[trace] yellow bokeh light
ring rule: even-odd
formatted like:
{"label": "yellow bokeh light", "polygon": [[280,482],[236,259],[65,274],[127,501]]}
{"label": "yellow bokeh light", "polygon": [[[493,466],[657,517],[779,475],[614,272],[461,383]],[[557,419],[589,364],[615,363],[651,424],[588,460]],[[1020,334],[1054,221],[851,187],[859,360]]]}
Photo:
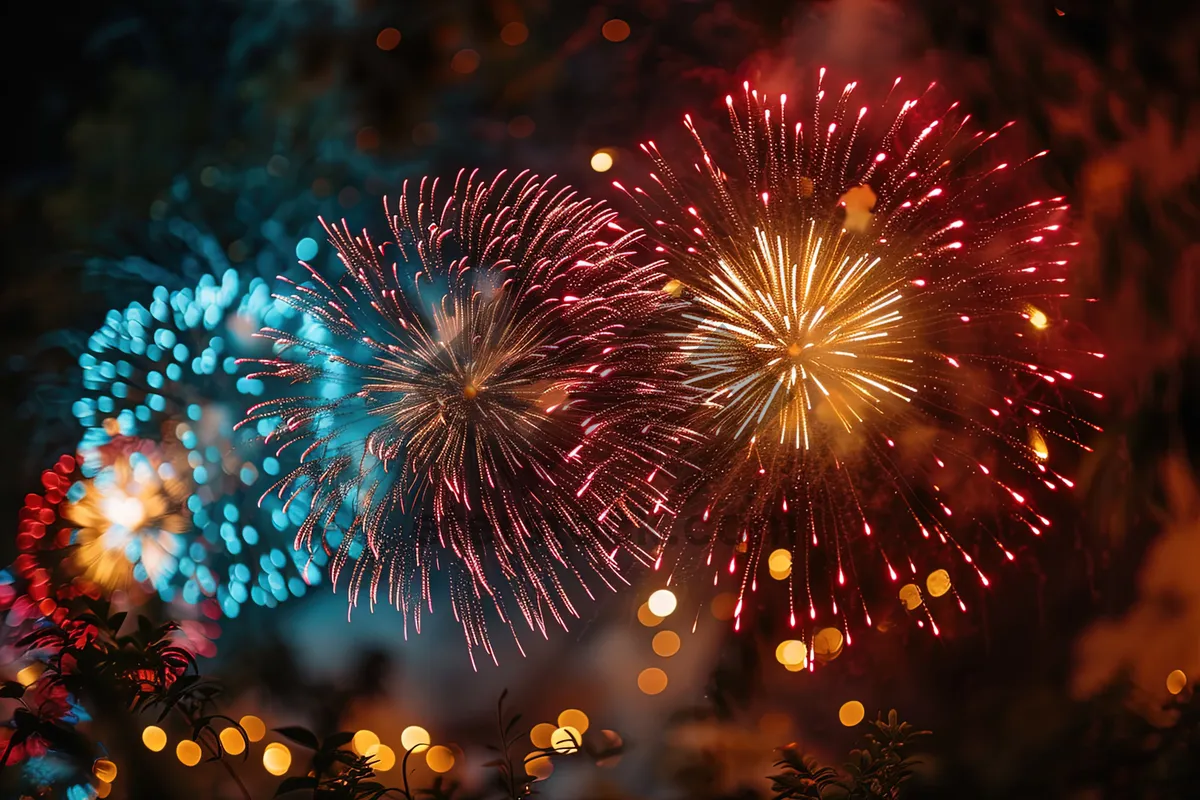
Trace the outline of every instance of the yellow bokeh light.
{"label": "yellow bokeh light", "polygon": [[240,732],[236,728],[228,727],[222,730],[219,735],[221,746],[224,752],[230,755],[239,755],[244,752],[246,745],[245,740]]}
{"label": "yellow bokeh light", "polygon": [[661,669],[652,667],[643,670],[639,673],[637,681],[639,689],[644,693],[650,695],[656,695],[664,691],[667,686],[668,680],[667,674]]}
{"label": "yellow bokeh light", "polygon": [[376,745],[380,744],[380,738],[372,731],[365,729],[361,729],[355,733],[351,741],[351,748],[356,755],[365,755],[368,749]]}
{"label": "yellow bokeh light", "polygon": [[244,730],[250,742],[258,742],[265,736],[266,728],[262,720],[255,716],[251,715],[246,715],[239,720],[239,724]]}
{"label": "yellow bokeh light", "polygon": [[1049,449],[1044,437],[1038,429],[1030,426],[1028,433],[1029,444],[1038,460],[1043,461],[1047,460],[1049,456]]}
{"label": "yellow bokeh light", "polygon": [[176,755],[179,761],[186,766],[191,767],[199,763],[202,754],[200,746],[194,741],[186,739],[181,741],[177,744],[176,751]]}
{"label": "yellow bokeh light", "polygon": [[377,772],[385,772],[390,770],[395,766],[397,758],[393,749],[386,745],[377,742],[367,747],[362,755],[366,756],[372,760],[371,767]]}
{"label": "yellow bokeh light", "polygon": [[16,678],[19,683],[26,687],[33,685],[38,679],[42,673],[43,669],[42,665],[38,664],[31,664],[18,671]]}
{"label": "yellow bokeh light", "polygon": [[845,727],[852,727],[857,725],[862,722],[865,716],[865,709],[862,703],[858,701],[848,701],[839,708],[839,720]]}
{"label": "yellow bokeh light", "polygon": [[807,659],[807,648],[805,644],[798,640],[784,640],[777,647],[775,653],[776,658],[779,663],[785,666],[805,666]]}
{"label": "yellow bokeh light", "polygon": [[647,604],[651,612],[656,616],[664,618],[674,612],[677,606],[677,600],[673,592],[667,589],[661,589],[652,593],[649,598]]}
{"label": "yellow bokeh light", "polygon": [[546,749],[550,747],[552,737],[558,726],[550,723],[540,723],[532,727],[530,734],[530,738],[533,745],[540,749]]}
{"label": "yellow bokeh light", "polygon": [[111,784],[101,782],[100,784],[95,787],[96,797],[102,800],[110,795],[112,788]]}
{"label": "yellow bokeh light", "polygon": [[927,577],[926,584],[928,590],[931,596],[936,597],[940,597],[946,594],[951,589],[951,581],[949,573],[945,569],[940,569],[933,572]]}
{"label": "yellow bokeh light", "polygon": [[163,750],[167,744],[168,738],[164,730],[154,725],[150,725],[145,727],[142,733],[142,740],[145,746],[150,750],[154,752],[159,752]]}
{"label": "yellow bokeh light", "polygon": [[455,762],[455,758],[453,752],[447,747],[441,745],[437,745],[430,748],[426,754],[426,762],[428,767],[435,773],[445,773],[452,769]]}
{"label": "yellow bokeh light", "polygon": [[737,596],[731,592],[724,592],[713,598],[711,605],[711,612],[714,618],[723,621],[727,621],[733,618],[737,603]]}
{"label": "yellow bokeh light", "polygon": [[567,709],[558,715],[557,722],[559,727],[570,727],[575,729],[581,734],[586,733],[590,723],[589,719],[585,713],[577,709]]}
{"label": "yellow bokeh light", "polygon": [[1044,329],[1049,325],[1049,320],[1046,314],[1042,311],[1034,307],[1030,306],[1028,312],[1030,323],[1036,328],[1040,330]]}
{"label": "yellow bokeh light", "polygon": [[606,172],[613,166],[614,160],[612,155],[608,151],[600,150],[591,155],[590,165],[593,170],[600,173]]}
{"label": "yellow bokeh light", "polygon": [[431,738],[427,730],[422,727],[413,725],[405,728],[401,735],[401,743],[405,751],[422,752],[431,744]]}
{"label": "yellow bokeh light", "polygon": [[527,755],[525,759],[525,770],[528,775],[538,780],[544,780],[550,776],[554,769],[553,764],[550,758],[537,752],[532,752]]}
{"label": "yellow bokeh light", "polygon": [[663,621],[663,617],[656,615],[651,609],[648,603],[643,603],[638,610],[638,619],[641,624],[647,627],[654,627],[658,625]]}
{"label": "yellow bokeh light", "polygon": [[915,609],[921,605],[923,601],[919,587],[910,583],[902,587],[899,592],[899,599],[909,611]]}
{"label": "yellow bokeh light", "polygon": [[652,640],[652,648],[655,653],[662,657],[670,657],[676,654],[680,650],[681,642],[679,635],[673,631],[665,630],[657,633]]}
{"label": "yellow bokeh light", "polygon": [[771,572],[785,572],[790,571],[792,564],[792,557],[790,551],[781,548],[773,551],[768,558],[768,567]]}
{"label": "yellow bokeh light", "polygon": [[1173,695],[1177,695],[1181,693],[1187,685],[1188,680],[1186,674],[1181,670],[1176,669],[1169,674],[1167,678],[1167,689]]}
{"label": "yellow bokeh light", "polygon": [[263,755],[263,766],[271,775],[280,776],[286,773],[291,766],[292,755],[288,747],[280,743],[271,743],[266,746]]}
{"label": "yellow bokeh light", "polygon": [[814,636],[813,643],[814,655],[820,658],[831,660],[840,655],[844,645],[844,636],[839,629],[830,627],[822,629]]}
{"label": "yellow bokeh light", "polygon": [[107,783],[111,783],[116,779],[118,772],[116,764],[108,759],[97,759],[93,765],[93,774],[101,781]]}
{"label": "yellow bokeh light", "polygon": [[578,751],[581,740],[581,733],[575,728],[568,726],[557,728],[551,738],[551,745],[554,750],[561,754],[571,754]]}

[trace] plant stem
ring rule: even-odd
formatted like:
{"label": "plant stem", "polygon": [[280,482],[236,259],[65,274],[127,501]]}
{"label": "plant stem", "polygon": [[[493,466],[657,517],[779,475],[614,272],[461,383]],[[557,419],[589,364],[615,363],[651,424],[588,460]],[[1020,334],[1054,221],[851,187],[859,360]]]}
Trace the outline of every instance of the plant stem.
{"label": "plant stem", "polygon": [[[205,740],[201,735],[197,740],[204,748],[210,752],[223,767],[239,788],[245,800],[253,800],[252,796],[245,785],[231,765],[222,758],[219,748],[215,748]],[[188,714],[177,706],[174,708],[185,720],[189,726],[194,726],[195,723]]]}

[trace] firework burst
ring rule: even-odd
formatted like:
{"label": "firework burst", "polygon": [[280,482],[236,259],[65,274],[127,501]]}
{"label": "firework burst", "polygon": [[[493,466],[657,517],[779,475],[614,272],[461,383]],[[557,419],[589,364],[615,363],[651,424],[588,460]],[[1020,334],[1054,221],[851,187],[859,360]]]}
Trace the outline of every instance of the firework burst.
{"label": "firework burst", "polygon": [[[895,600],[901,581],[925,582],[931,596],[949,595],[966,608],[951,576],[965,571],[986,586],[989,561],[1012,560],[1023,536],[1040,536],[1051,524],[1042,507],[1047,495],[1073,485],[1053,465],[1059,442],[1076,447],[1091,426],[1063,410],[1076,390],[1068,365],[1079,353],[1064,347],[1060,317],[1068,255],[1076,244],[1062,226],[1067,209],[1063,197],[1013,200],[1021,176],[1041,154],[1014,164],[991,155],[999,133],[976,132],[955,105],[935,111],[929,93],[903,101],[897,79],[879,111],[855,104],[853,82],[837,94],[819,87],[812,104],[797,110],[785,96],[769,99],[746,85],[743,99],[727,98],[733,145],[728,159],[707,148],[690,116],[684,124],[698,148],[695,163],[674,166],[652,141],[642,146],[655,165],[647,189],[615,185],[640,204],[668,263],[666,292],[677,299],[680,329],[669,334],[693,396],[692,411],[681,421],[702,437],[686,458],[701,469],[679,485],[676,527],[701,541],[715,579],[724,572],[738,583],[737,620],[762,574],[786,581],[790,625],[802,616],[845,627],[849,643],[853,617],[871,624],[871,609]],[[900,592],[903,604],[939,631],[916,583]]]}
{"label": "firework burst", "polygon": [[[461,172],[448,196],[438,192],[438,182],[422,180],[415,192],[404,186],[396,214],[390,214],[391,240],[380,244],[343,226],[326,229],[346,268],[338,281],[311,270],[311,281],[289,287],[285,300],[324,330],[306,339],[267,328],[278,355],[259,361],[266,382],[288,381],[295,395],[254,408],[246,423],[280,420],[272,436],[281,453],[302,452],[301,464],[275,487],[281,498],[312,493],[298,544],[315,550],[341,533],[332,562],[333,579],[346,567],[353,599],[366,584],[373,605],[381,588],[419,632],[422,605],[431,606],[435,573],[446,573],[452,609],[469,642],[495,657],[485,626],[490,606],[516,636],[517,619],[540,633],[576,614],[575,598],[619,582],[621,552],[644,556],[634,539],[662,498],[651,484],[668,442],[663,427],[648,425],[664,391],[649,379],[664,349],[632,335],[661,306],[659,267],[629,261],[640,233],[622,230],[613,211],[528,174],[486,182]],[[346,526],[335,524],[339,510],[353,516]]]}
{"label": "firework burst", "polygon": [[[205,275],[192,287],[171,291],[164,286],[155,287],[149,305],[136,302],[108,313],[104,325],[92,334],[80,359],[85,395],[74,403],[72,411],[85,428],[79,450],[86,471],[114,473],[107,452],[130,437],[155,442],[158,461],[150,470],[157,476],[170,469],[170,486],[183,491],[184,522],[172,529],[173,549],[150,564],[140,556],[129,559],[139,580],[152,584],[165,601],[178,597],[191,605],[213,600],[227,617],[237,617],[243,604],[272,607],[320,581],[319,565],[309,564],[307,554],[291,554],[289,542],[301,520],[289,518],[279,502],[260,505],[258,499],[288,465],[280,463],[254,430],[233,430],[249,406],[263,400],[265,387],[238,368],[238,359],[267,354],[271,351],[255,334],[264,325],[300,332],[304,321],[272,297],[266,282],[227,269],[218,275]],[[84,512],[100,520],[107,511],[99,506]]]}

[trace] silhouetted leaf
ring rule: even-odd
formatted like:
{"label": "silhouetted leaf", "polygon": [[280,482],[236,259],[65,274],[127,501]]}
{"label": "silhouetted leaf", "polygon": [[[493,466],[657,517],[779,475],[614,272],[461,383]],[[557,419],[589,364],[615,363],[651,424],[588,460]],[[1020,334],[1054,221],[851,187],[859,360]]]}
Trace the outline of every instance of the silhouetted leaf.
{"label": "silhouetted leaf", "polygon": [[274,729],[277,733],[302,746],[315,751],[320,749],[320,744],[315,734],[305,728],[297,726],[288,726]]}

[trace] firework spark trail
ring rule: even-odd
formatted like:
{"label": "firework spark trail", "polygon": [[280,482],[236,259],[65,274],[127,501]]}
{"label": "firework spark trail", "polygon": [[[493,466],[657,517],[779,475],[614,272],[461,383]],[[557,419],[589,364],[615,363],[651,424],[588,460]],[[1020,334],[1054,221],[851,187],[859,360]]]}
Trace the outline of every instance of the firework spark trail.
{"label": "firework spark trail", "polygon": [[[1037,510],[1040,494],[1073,484],[1047,465],[1052,437],[1081,448],[1080,436],[1094,427],[1065,410],[1074,376],[1056,365],[1082,355],[1059,346],[1054,316],[1063,298],[1067,255],[1076,244],[1062,226],[1067,209],[1063,197],[1013,202],[1012,174],[1046,153],[1009,165],[989,153],[997,133],[974,132],[956,105],[931,115],[929,89],[916,99],[898,100],[899,78],[883,107],[893,116],[876,125],[880,112],[853,103],[854,82],[833,99],[821,85],[807,110],[761,95],[746,84],[742,100],[727,97],[733,154],[720,165],[688,115],[683,122],[699,153],[694,163],[675,167],[652,141],[641,146],[655,165],[647,189],[613,184],[639,204],[666,261],[667,293],[678,299],[680,327],[669,334],[694,395],[692,412],[679,423],[705,436],[685,457],[701,469],[677,488],[678,526],[705,542],[706,563],[739,582],[738,621],[772,542],[788,551],[789,622],[826,613],[849,632],[852,605],[869,626],[882,575],[885,587],[921,570],[962,564],[987,584],[978,556],[991,550],[1012,561],[1011,526],[984,526],[984,512],[1018,520],[1025,531],[1039,535],[1051,522]],[[728,561],[719,552],[722,543],[733,545]]]}
{"label": "firework spark trail", "polygon": [[633,336],[662,305],[660,265],[631,262],[640,232],[622,230],[613,211],[527,173],[487,182],[461,172],[448,196],[426,178],[412,192],[406,183],[390,222],[392,239],[382,244],[333,225],[325,227],[346,268],[337,281],[311,270],[311,281],[289,287],[284,299],[327,332],[320,342],[266,329],[278,356],[260,360],[261,377],[290,382],[289,396],[252,408],[246,421],[281,420],[270,440],[302,460],[273,490],[286,499],[310,489],[313,497],[297,543],[314,550],[336,534],[335,515],[349,509],[352,516],[331,560],[333,578],[348,570],[352,599],[367,587],[372,605],[381,589],[419,632],[423,605],[432,611],[434,572],[447,572],[451,605],[471,648],[479,646],[495,659],[485,622],[493,609],[515,636],[517,618],[539,634],[577,614],[576,599],[622,581],[618,559],[625,550],[645,562],[638,534],[657,546],[657,535],[645,522],[666,500],[651,482],[672,446],[670,426],[649,424],[673,395],[651,380],[669,347]]}

